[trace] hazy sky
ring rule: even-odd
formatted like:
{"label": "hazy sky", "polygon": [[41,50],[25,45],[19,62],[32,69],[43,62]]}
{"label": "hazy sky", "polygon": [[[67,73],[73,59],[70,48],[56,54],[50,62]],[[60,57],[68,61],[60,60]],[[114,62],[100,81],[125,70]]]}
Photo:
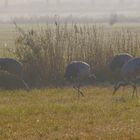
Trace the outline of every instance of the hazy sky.
{"label": "hazy sky", "polygon": [[[43,3],[44,2],[46,2],[46,0],[8,0],[9,4],[6,8],[4,4],[6,0],[0,0],[0,18],[2,17],[7,18],[16,16],[31,15],[39,15],[37,16],[46,15],[56,15],[54,14],[63,15],[68,15],[95,16],[99,17],[99,15],[103,16],[108,15],[110,15],[110,13],[116,13],[124,15],[133,16],[140,16],[140,0],[93,0],[95,3],[96,4],[90,4],[90,3],[92,0],[59,0],[62,2],[61,3],[65,2],[64,3],[68,2],[77,3],[72,5],[70,4],[65,5],[65,4],[59,4],[61,5],[56,4],[52,4],[48,5]],[[57,0],[48,0],[52,3],[56,3]],[[87,3],[89,4],[79,4],[81,3]]]}
{"label": "hazy sky", "polygon": [[[27,2],[25,3],[36,2],[44,2],[47,0],[8,0],[9,2],[9,4],[19,4],[22,3],[20,4]],[[117,2],[121,2],[120,1],[128,3],[128,2],[131,3],[129,2],[134,3],[137,1],[138,1],[140,0],[92,0],[94,1],[98,3],[99,2],[105,2],[103,3],[108,2],[106,3],[112,2],[110,3],[115,2],[113,3]],[[69,2],[67,1],[72,2],[76,2],[74,3],[81,2],[86,2],[93,1],[91,0],[59,0],[62,2]],[[0,0],[0,4],[4,4],[5,0]],[[49,0],[50,2],[54,2],[58,0]]]}

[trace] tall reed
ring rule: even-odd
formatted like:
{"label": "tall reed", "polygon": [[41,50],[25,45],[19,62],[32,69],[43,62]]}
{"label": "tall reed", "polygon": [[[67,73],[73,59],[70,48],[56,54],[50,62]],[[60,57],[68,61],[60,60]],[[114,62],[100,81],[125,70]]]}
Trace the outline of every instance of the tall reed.
{"label": "tall reed", "polygon": [[103,26],[93,25],[89,25],[65,24],[61,25],[56,23],[55,25],[47,25],[39,29],[35,30],[24,31],[24,30],[17,26],[16,27],[19,32],[19,35],[16,41],[16,47],[15,54],[20,61],[24,63],[25,70],[26,74],[26,77],[32,86],[60,85],[63,84],[64,80],[63,76],[66,67],[71,61],[75,60],[79,60],[84,61],[90,64],[93,72],[97,75],[98,82],[110,81],[111,77],[108,66],[110,62],[114,55],[119,53],[126,52],[131,54],[135,56],[139,55],[140,44],[139,33],[130,30],[125,28],[120,28],[120,29]]}

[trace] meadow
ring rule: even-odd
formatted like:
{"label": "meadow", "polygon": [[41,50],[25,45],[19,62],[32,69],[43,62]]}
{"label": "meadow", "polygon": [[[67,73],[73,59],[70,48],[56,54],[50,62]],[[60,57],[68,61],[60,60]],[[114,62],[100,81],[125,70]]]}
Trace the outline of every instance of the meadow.
{"label": "meadow", "polygon": [[73,89],[69,88],[64,88],[62,89],[58,88],[37,90],[35,89],[30,92],[20,90],[14,91],[0,91],[0,139],[5,140],[57,140],[65,139],[66,140],[114,140],[136,140],[140,139],[140,104],[139,99],[135,98],[131,99],[131,93],[132,89],[128,88],[124,90],[126,91],[121,90],[114,96],[112,96],[112,89],[109,85],[109,87],[89,87],[83,89],[85,93],[85,97],[78,99],[76,93]]}
{"label": "meadow", "polygon": [[[29,82],[29,86],[33,84],[33,89],[29,92],[22,90],[0,90],[0,139],[3,140],[59,140],[63,139],[70,140],[118,140],[140,140],[140,103],[139,99],[131,97],[132,89],[130,88],[120,89],[116,95],[112,96],[113,89],[109,83],[111,78],[108,68],[108,65],[111,59],[116,53],[127,52],[135,56],[139,56],[140,52],[140,25],[120,25],[118,24],[114,26],[103,25],[57,25],[18,25],[22,28],[15,29],[15,25],[0,25],[0,51],[1,57],[15,57],[23,63],[25,67],[25,80]],[[76,92],[72,88],[63,86],[63,75],[66,65],[73,60],[83,60],[89,63],[97,76],[99,78],[97,86],[86,86],[83,90],[86,97],[78,99]],[[0,76],[0,87],[3,82],[13,84],[15,79],[10,79],[6,73],[6,77]],[[46,88],[38,88],[38,83],[40,83]],[[56,84],[59,88],[55,88]]]}

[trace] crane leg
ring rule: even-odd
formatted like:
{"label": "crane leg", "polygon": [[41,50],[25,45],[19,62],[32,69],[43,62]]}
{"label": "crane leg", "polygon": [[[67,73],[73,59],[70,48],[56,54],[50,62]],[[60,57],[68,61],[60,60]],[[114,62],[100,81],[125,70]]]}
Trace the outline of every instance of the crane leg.
{"label": "crane leg", "polygon": [[133,99],[135,92],[136,94],[137,99],[138,98],[137,91],[137,87],[135,83],[131,83],[133,88],[133,92],[132,97]]}
{"label": "crane leg", "polygon": [[22,77],[18,76],[16,76],[18,80],[20,80],[23,84],[27,91],[31,90],[30,89],[28,85],[23,79]]}
{"label": "crane leg", "polygon": [[26,82],[22,79],[21,80],[27,91],[31,90],[30,89]]}
{"label": "crane leg", "polygon": [[120,87],[119,85],[118,87],[119,83],[119,82],[114,85],[113,95],[115,95],[115,94],[118,90]]}
{"label": "crane leg", "polygon": [[80,82],[77,87],[78,89],[78,94],[84,97],[84,95],[82,91],[80,89],[80,85],[81,87]]}
{"label": "crane leg", "polygon": [[78,88],[78,95],[80,92],[81,96],[85,97],[84,96],[84,95],[82,91],[80,91],[80,85]]}
{"label": "crane leg", "polygon": [[84,97],[84,95],[82,91],[80,89],[80,85],[76,86],[73,86],[73,87],[78,93],[78,97],[79,99],[80,95]]}

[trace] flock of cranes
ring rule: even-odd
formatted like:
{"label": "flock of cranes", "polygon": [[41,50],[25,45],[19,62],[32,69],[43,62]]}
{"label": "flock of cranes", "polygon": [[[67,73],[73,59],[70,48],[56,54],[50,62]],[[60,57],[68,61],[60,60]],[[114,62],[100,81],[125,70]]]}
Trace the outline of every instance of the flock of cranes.
{"label": "flock of cranes", "polygon": [[[115,55],[111,62],[109,66],[111,71],[116,75],[122,77],[122,79],[115,84],[113,94],[115,94],[121,86],[131,85],[133,88],[133,92],[132,96],[136,95],[138,98],[137,91],[137,81],[139,80],[140,76],[140,58],[136,58],[131,55],[126,53],[122,53],[122,54]],[[84,96],[84,94],[80,89],[82,85],[82,83],[89,80],[91,82],[92,80],[92,82],[96,80],[96,77],[94,73],[91,73],[91,69],[89,64],[85,62],[81,61],[72,61],[66,68],[66,70],[64,76],[65,80],[66,80],[73,84],[73,88],[77,90],[78,94],[78,98],[81,94],[81,96]],[[27,91],[28,90],[29,92],[29,87],[25,81],[23,79],[23,67],[21,63],[15,59],[13,58],[0,58],[0,68],[1,70],[9,72],[9,73],[14,75],[18,80],[22,81],[23,84]]]}
{"label": "flock of cranes", "polygon": [[[109,67],[112,72],[112,73],[117,74],[117,76],[122,77],[122,80],[117,82],[114,86],[114,89],[113,94],[115,94],[118,89],[122,86],[131,85],[133,88],[133,92],[132,96],[136,95],[138,98],[137,91],[137,81],[140,77],[140,58],[135,58],[131,55],[126,53],[121,53],[123,54],[116,55],[112,60]],[[80,90],[81,83],[86,79],[92,78],[94,81],[95,79],[96,78],[94,74],[91,74],[90,69],[90,65],[84,62],[78,61],[76,61],[72,62],[67,66],[65,75],[66,79],[67,79],[70,81],[73,79],[77,85],[76,88],[78,91],[78,95],[79,97],[79,92],[83,97],[83,93]],[[75,86],[74,87],[75,89]]]}

